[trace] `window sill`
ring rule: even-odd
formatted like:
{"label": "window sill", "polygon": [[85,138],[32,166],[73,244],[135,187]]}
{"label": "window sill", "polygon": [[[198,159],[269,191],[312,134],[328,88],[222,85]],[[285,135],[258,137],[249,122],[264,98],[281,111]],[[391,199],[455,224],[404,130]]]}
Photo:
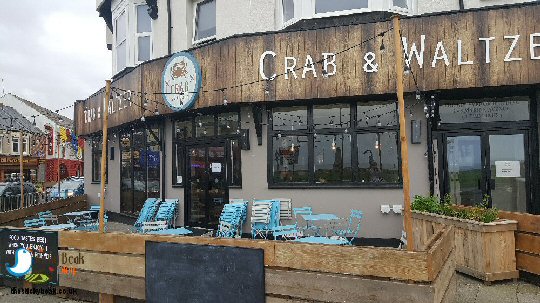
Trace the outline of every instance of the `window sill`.
{"label": "window sill", "polygon": [[204,38],[197,40],[193,40],[192,42],[193,46],[200,46],[206,43],[214,41],[217,39],[215,34],[214,36],[212,36]]}
{"label": "window sill", "polygon": [[355,189],[402,189],[403,187],[402,183],[398,184],[354,184],[322,184],[321,185],[315,184],[276,184],[268,185],[268,189],[342,189],[346,188]]}

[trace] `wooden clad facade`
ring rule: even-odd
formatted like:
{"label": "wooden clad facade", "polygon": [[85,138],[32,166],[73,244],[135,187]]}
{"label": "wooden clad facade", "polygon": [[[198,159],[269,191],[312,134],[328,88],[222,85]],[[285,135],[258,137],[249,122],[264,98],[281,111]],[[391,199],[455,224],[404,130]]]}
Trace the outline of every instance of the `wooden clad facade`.
{"label": "wooden clad facade", "polygon": [[[394,50],[391,44],[393,32],[390,21],[301,31],[267,33],[232,37],[190,50],[201,66],[203,84],[194,109],[223,105],[224,98],[230,103],[273,102],[390,94],[395,92]],[[402,19],[402,36],[406,41],[406,50],[412,60],[411,67],[420,90],[425,91],[536,84],[540,83],[540,74],[534,71],[540,70],[540,23],[535,21],[540,12],[540,4],[412,17]],[[109,127],[115,127],[141,118],[143,96],[150,100],[148,110],[144,115],[154,115],[156,105],[160,115],[172,113],[160,93],[162,89],[162,72],[168,58],[162,58],[142,64],[113,82],[111,86],[134,92],[131,98],[114,98],[109,110]],[[85,100],[78,101],[75,106],[76,131],[80,135],[87,135],[101,130],[103,89]],[[405,90],[412,93],[417,89],[412,76],[405,76]],[[277,74],[273,81],[264,80],[273,75]],[[323,66],[327,66],[327,76],[323,75]],[[411,52],[413,42],[418,52]],[[286,78],[286,63],[290,68]],[[386,47],[381,52],[381,43]]]}

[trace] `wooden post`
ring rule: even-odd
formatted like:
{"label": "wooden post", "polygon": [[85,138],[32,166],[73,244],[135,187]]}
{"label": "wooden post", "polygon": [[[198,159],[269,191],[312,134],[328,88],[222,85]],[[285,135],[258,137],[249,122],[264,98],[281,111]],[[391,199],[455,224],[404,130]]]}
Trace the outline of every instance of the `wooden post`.
{"label": "wooden post", "polygon": [[24,208],[24,183],[23,164],[23,134],[22,129],[19,133],[19,149],[20,175],[19,182],[20,180],[21,202],[21,208]]}
{"label": "wooden post", "polygon": [[110,95],[110,91],[111,81],[106,79],[105,99],[105,103],[103,107],[103,131],[102,144],[101,167],[101,189],[100,200],[99,223],[99,232],[102,233],[104,232],[104,202],[105,188],[107,152],[107,147],[108,125],[108,111]]}
{"label": "wooden post", "polygon": [[403,185],[404,203],[405,212],[404,221],[405,230],[407,234],[407,250],[412,251],[414,247],[412,232],[411,204],[410,189],[410,179],[408,159],[408,144],[406,128],[403,79],[404,69],[403,51],[400,32],[400,19],[397,15],[392,18],[393,23],[396,64],[396,80],[399,115],[400,137],[400,141],[401,149]]}
{"label": "wooden post", "polygon": [[114,295],[110,294],[99,293],[99,303],[113,303],[115,302],[115,298]]}
{"label": "wooden post", "polygon": [[62,198],[61,197],[61,192],[60,194],[61,188],[60,181],[61,177],[60,170],[60,134],[59,129],[57,133],[56,132],[57,140],[57,171],[58,189],[58,199]]}

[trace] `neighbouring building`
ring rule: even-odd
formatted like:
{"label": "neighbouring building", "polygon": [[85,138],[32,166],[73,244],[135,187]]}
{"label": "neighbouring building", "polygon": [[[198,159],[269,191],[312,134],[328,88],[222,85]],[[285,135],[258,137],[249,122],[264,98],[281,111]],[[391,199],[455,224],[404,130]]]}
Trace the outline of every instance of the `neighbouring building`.
{"label": "neighbouring building", "polygon": [[[44,159],[44,168],[38,175],[37,182],[43,182],[46,187],[53,185],[58,182],[58,176],[60,170],[60,178],[63,179],[74,176],[83,176],[84,172],[84,166],[82,160],[82,149],[79,153],[79,138],[70,130],[73,130],[73,121],[66,117],[13,94],[8,93],[0,97],[0,103],[13,107],[15,109],[26,118],[45,135],[44,145],[46,147],[42,156]],[[81,147],[83,146],[81,141]]]}
{"label": "neighbouring building", "polygon": [[43,175],[45,170],[44,152],[45,148],[45,137],[43,132],[12,107],[0,103],[0,182],[18,181],[20,174],[20,154],[22,151],[23,157],[23,172],[25,180],[35,183],[39,182],[39,175]]}
{"label": "neighbouring building", "polygon": [[[491,206],[514,211],[540,213],[538,121],[540,50],[540,4],[526,3],[498,6],[516,1],[467,1],[463,10],[459,1],[275,1],[271,0],[235,1],[225,0],[185,1],[97,1],[97,8],[109,28],[108,43],[113,52],[113,77],[109,119],[106,209],[129,215],[137,214],[148,197],[179,198],[182,210],[177,224],[215,227],[223,204],[230,198],[292,198],[294,208],[309,204],[316,213],[335,213],[346,218],[352,208],[365,211],[363,237],[397,238],[403,228],[400,210],[403,199],[400,149],[396,97],[394,31],[390,16],[402,13],[400,39],[405,50],[405,86],[409,159],[412,194],[451,195],[459,205],[478,204],[487,193]],[[85,136],[85,188],[91,203],[99,203],[102,119],[104,88],[75,104],[76,133]]]}

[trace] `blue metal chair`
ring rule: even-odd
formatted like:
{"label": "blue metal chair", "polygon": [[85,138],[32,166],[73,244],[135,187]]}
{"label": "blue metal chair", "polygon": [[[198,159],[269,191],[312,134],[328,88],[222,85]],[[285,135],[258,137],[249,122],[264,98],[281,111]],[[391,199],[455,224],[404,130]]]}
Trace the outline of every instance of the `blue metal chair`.
{"label": "blue metal chair", "polygon": [[247,205],[242,200],[242,203],[231,203],[224,205],[222,212],[220,216],[218,229],[216,235],[218,237],[230,238],[235,237],[241,237],[242,227],[243,223],[247,214]]}
{"label": "blue metal chair", "polygon": [[178,206],[179,200],[177,199],[165,199],[165,201],[160,204],[156,215],[153,221],[165,221],[167,222],[169,227],[174,227],[175,222],[178,212]]}
{"label": "blue metal chair", "polygon": [[48,211],[38,212],[38,218],[43,219],[46,221],[44,222],[50,221],[52,225],[53,224],[58,224],[58,217],[57,215],[53,215],[51,211],[49,209]]}
{"label": "blue metal chair", "polygon": [[357,238],[361,228],[361,220],[363,217],[363,212],[359,210],[352,209],[349,217],[346,223],[346,228],[338,228],[334,230],[334,236],[330,238],[336,239],[340,239],[347,242],[346,244],[351,245],[356,237]]}
{"label": "blue metal chair", "polygon": [[155,214],[158,209],[159,204],[156,198],[148,198],[145,202],[139,214],[139,216],[134,225],[134,230],[138,232],[141,232],[142,228],[142,223],[152,221]]}
{"label": "blue metal chair", "polygon": [[38,228],[46,225],[45,219],[41,218],[36,218],[38,219],[34,219],[24,220],[24,226],[27,228]]}

